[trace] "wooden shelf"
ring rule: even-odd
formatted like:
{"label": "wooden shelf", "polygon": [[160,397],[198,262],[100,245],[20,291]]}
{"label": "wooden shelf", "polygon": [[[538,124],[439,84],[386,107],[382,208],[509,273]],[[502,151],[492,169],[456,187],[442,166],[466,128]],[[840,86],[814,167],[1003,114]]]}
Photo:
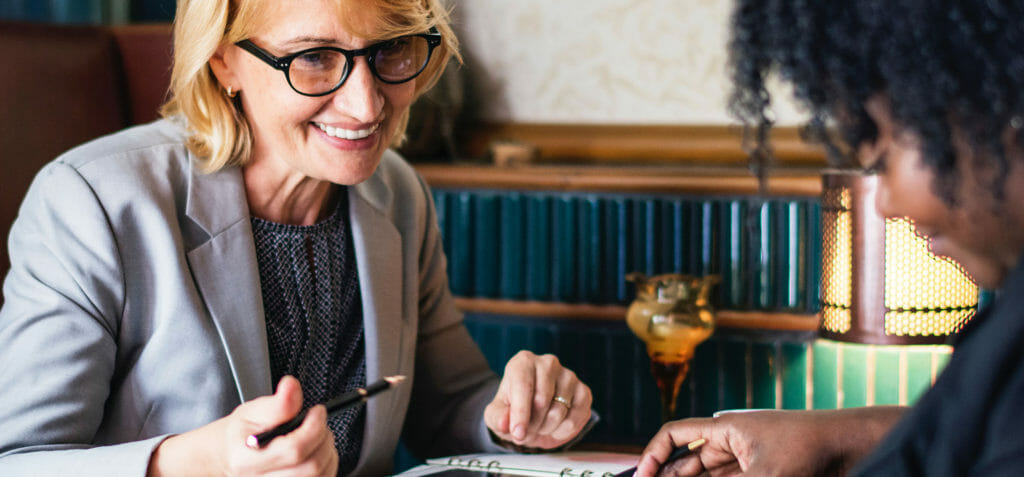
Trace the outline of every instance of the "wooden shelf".
{"label": "wooden shelf", "polygon": [[[536,149],[539,161],[570,161],[578,163],[661,163],[678,164],[684,162],[726,164],[745,167],[748,155],[743,148],[743,130],[737,125],[668,125],[598,124],[519,123],[482,124],[465,132],[466,137],[463,146],[469,157],[486,157],[494,142],[514,142],[528,145]],[[820,167],[826,165],[823,147],[807,144],[801,139],[799,129],[794,127],[780,127],[772,129],[771,144],[780,167],[799,166]]]}
{"label": "wooden shelf", "polygon": [[[455,301],[458,308],[465,312],[549,318],[611,321],[624,320],[627,308],[619,305],[599,305],[507,300],[457,297]],[[785,331],[814,331],[818,330],[819,314],[807,314],[776,312],[752,311],[718,310],[716,314],[716,325],[722,328]]]}
{"label": "wooden shelf", "polygon": [[683,166],[536,165],[517,167],[498,167],[490,165],[458,164],[416,164],[416,168],[432,188],[479,188],[498,189],[666,194],[722,195],[734,194],[751,195],[761,193],[773,196],[819,196],[821,192],[821,177],[818,169],[787,169],[775,171],[768,176],[765,190],[761,191],[756,177],[745,168],[735,167]]}

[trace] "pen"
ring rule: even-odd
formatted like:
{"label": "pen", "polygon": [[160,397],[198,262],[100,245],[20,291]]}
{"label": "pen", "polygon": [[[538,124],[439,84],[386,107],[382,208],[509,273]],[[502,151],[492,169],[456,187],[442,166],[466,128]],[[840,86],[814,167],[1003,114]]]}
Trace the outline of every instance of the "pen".
{"label": "pen", "polygon": [[[706,439],[701,438],[681,447],[675,448],[662,465],[663,467],[678,459],[688,455],[701,446],[706,442]],[[637,467],[636,466],[616,474],[615,477],[631,477],[636,473]]]}
{"label": "pen", "polygon": [[[324,403],[329,415],[365,401],[377,394],[404,380],[405,376],[398,375],[383,378],[363,388],[358,388],[343,394]],[[254,434],[247,437],[246,442],[247,446],[254,449],[264,447],[275,438],[288,433],[299,427],[307,414],[307,410],[303,410],[292,419],[276,427],[258,434]]]}

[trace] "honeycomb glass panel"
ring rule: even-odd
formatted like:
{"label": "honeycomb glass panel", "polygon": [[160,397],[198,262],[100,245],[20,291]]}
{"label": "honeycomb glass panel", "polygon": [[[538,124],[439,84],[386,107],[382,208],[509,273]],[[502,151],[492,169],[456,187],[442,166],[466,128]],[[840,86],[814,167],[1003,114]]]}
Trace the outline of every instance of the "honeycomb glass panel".
{"label": "honeycomb glass panel", "polygon": [[901,336],[939,336],[955,333],[974,315],[978,301],[978,288],[958,263],[948,258],[936,256],[929,251],[927,239],[915,233],[914,225],[906,219],[887,219],[885,238],[885,330],[886,334]]}
{"label": "honeycomb glass panel", "polygon": [[845,333],[851,330],[852,324],[852,311],[848,308],[829,306],[825,305],[822,310],[822,321],[821,325],[822,329],[835,333]]}
{"label": "honeycomb glass panel", "polygon": [[842,307],[849,308],[852,304],[852,215],[849,209],[841,208],[823,210],[823,223],[825,232],[822,237],[823,277],[822,301],[825,306]]}

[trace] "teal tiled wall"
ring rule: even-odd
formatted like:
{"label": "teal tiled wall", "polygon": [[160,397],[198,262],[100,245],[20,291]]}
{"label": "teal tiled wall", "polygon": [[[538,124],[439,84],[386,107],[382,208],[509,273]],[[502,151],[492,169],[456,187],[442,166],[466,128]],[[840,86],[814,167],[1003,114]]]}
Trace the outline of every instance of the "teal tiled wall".
{"label": "teal tiled wall", "polygon": [[434,196],[449,266],[450,286],[457,296],[597,304],[627,304],[633,293],[624,276],[634,270],[648,274],[679,272],[698,275],[719,274],[723,280],[716,290],[718,307],[736,310],[781,310],[812,313],[818,311],[820,279],[820,205],[817,198],[774,198],[760,202],[748,197],[696,197],[474,190],[435,190]]}

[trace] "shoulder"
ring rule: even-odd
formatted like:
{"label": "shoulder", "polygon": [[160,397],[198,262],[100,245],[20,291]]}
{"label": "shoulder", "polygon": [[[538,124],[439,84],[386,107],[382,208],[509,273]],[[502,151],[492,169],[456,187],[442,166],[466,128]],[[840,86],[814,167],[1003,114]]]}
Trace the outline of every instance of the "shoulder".
{"label": "shoulder", "polygon": [[190,191],[194,189],[193,178],[199,174],[193,167],[191,154],[186,146],[188,132],[181,124],[173,120],[164,119],[120,131],[91,141],[74,148],[59,156],[41,169],[36,175],[22,204],[26,211],[55,213],[59,210],[73,211],[89,207],[88,202],[106,210],[107,218],[129,221],[134,217],[153,214],[155,208],[167,216],[184,212]]}
{"label": "shoulder", "polygon": [[137,168],[172,162],[177,163],[187,162],[189,155],[186,145],[187,139],[187,131],[181,119],[173,118],[159,120],[146,124],[132,127],[92,140],[74,148],[59,156],[53,163],[64,165],[84,173],[88,171],[117,172],[133,172]]}
{"label": "shoulder", "polygon": [[389,204],[401,207],[407,207],[412,204],[425,202],[430,196],[427,186],[415,169],[396,152],[389,149],[384,153],[375,173],[367,180],[355,187],[359,193],[375,204],[385,207]]}
{"label": "shoulder", "polygon": [[399,154],[393,150],[388,149],[383,155],[375,175],[389,185],[403,185],[407,186],[414,185],[418,186],[422,184],[422,180],[416,170]]}

